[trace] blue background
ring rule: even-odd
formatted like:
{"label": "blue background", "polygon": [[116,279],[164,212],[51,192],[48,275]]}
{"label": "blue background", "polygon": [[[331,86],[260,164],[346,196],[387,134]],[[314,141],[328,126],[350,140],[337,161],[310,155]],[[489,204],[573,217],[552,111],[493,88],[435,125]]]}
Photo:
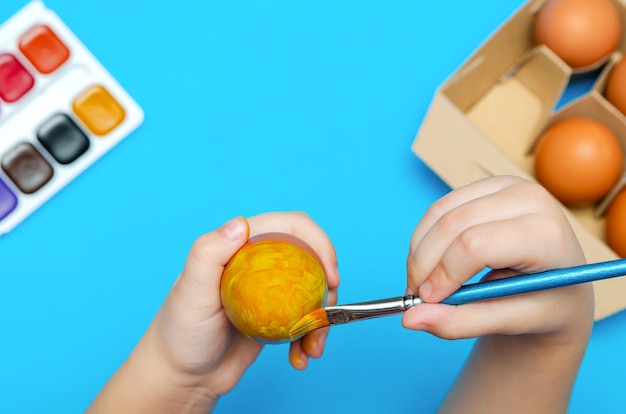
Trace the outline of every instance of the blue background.
{"label": "blue background", "polygon": [[[48,0],[45,5],[53,9],[145,109],[145,124],[9,234],[0,238],[0,274],[2,281],[0,308],[0,413],[81,413],[133,348],[154,315],[183,264],[192,240],[234,216],[281,210],[304,210],[327,231],[337,249],[342,281],[339,300],[344,303],[403,294],[405,287],[405,261],[411,232],[428,206],[450,189],[409,150],[436,89],[480,43],[522,4],[521,0],[356,2],[340,0],[308,2],[277,1],[88,1]],[[215,412],[303,413],[338,412],[434,412],[472,346],[472,340],[450,341],[403,329],[397,316],[332,329],[323,359],[313,360],[303,373],[289,367],[286,345],[268,346],[234,391],[221,400]],[[626,313],[621,313],[597,323],[572,399],[571,413],[624,411]],[[0,21],[4,21],[26,4],[25,0],[1,0]]]}

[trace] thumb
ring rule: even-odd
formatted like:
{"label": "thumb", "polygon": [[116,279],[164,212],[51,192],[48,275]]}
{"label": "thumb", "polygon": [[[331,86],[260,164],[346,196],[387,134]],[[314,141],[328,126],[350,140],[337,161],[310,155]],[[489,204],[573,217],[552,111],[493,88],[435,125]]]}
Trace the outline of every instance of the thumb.
{"label": "thumb", "polygon": [[193,301],[196,297],[200,302],[194,303],[207,303],[219,305],[221,309],[220,294],[220,280],[226,264],[237,251],[247,240],[249,236],[249,225],[246,219],[242,217],[236,217],[223,224],[220,228],[199,237],[194,243],[187,258],[183,272],[180,277],[177,288],[181,290],[186,299]]}

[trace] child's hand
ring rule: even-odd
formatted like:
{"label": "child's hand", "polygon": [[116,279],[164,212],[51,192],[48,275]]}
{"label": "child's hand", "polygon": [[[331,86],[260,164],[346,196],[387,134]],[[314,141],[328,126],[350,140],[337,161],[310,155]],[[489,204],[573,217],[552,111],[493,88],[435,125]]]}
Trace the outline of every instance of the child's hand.
{"label": "child's hand", "polygon": [[[543,187],[518,177],[500,176],[479,181],[453,191],[431,206],[415,230],[412,237],[408,261],[408,291],[418,293],[428,304],[416,306],[403,316],[403,326],[426,331],[443,338],[451,339],[481,337],[445,408],[454,412],[493,412],[534,412],[560,412],[567,404],[572,385],[589,338],[593,317],[593,296],[591,284],[587,284],[500,299],[457,306],[437,304],[486,267],[493,270],[484,279],[500,278],[518,274],[585,264],[584,255],[572,229],[560,206]],[[489,396],[472,396],[486,389]],[[543,403],[547,411],[538,408]],[[522,396],[534,394],[525,400]],[[524,384],[533,381],[535,385]]]}
{"label": "child's hand", "polygon": [[[451,192],[431,206],[413,233],[408,260],[408,291],[417,292],[427,303],[436,303],[446,298],[464,283],[486,267],[493,269],[484,279],[493,279],[518,274],[585,264],[583,252],[566,218],[558,205],[543,187],[517,177],[499,176],[476,182]],[[588,285],[480,303],[469,304],[457,307],[443,305],[417,307],[406,314],[403,321],[407,327],[425,330],[446,338],[476,337],[495,333],[518,334],[559,330],[569,323],[577,324],[576,315],[564,312],[576,313],[580,311],[579,295],[572,294],[572,290],[580,290],[583,297],[587,297]],[[570,306],[575,300],[578,306]],[[548,309],[560,309],[549,313]]]}
{"label": "child's hand", "polygon": [[[280,232],[292,234],[308,243],[319,254],[327,274],[329,290],[328,304],[336,304],[336,289],[339,283],[335,251],[326,234],[307,215],[300,213],[269,213],[249,218],[249,224],[242,218],[234,218],[218,229],[200,237],[192,247],[183,270],[147,331],[129,358],[92,405],[91,412],[178,412],[184,408],[197,407],[201,413],[209,411],[218,398],[231,390],[260,352],[262,345],[244,336],[233,327],[223,309],[220,297],[220,281],[225,265],[250,236],[267,232]],[[290,345],[290,359],[295,368],[305,369],[309,357],[318,357],[322,354],[328,329],[316,331]]]}

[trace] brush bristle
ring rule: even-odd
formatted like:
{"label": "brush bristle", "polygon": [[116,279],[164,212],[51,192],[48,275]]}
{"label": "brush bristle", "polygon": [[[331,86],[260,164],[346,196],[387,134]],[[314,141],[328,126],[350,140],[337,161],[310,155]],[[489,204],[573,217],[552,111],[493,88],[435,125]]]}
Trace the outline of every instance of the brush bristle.
{"label": "brush bristle", "polygon": [[300,319],[290,330],[290,340],[293,341],[315,330],[326,327],[330,325],[325,308],[321,308],[311,312]]}

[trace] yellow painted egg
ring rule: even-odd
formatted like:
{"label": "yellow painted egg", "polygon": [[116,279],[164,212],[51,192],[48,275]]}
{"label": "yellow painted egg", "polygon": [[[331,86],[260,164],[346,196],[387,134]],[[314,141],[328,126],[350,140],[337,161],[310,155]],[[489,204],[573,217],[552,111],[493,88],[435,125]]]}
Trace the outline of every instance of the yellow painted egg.
{"label": "yellow painted egg", "polygon": [[231,259],[224,270],[221,280],[221,299],[226,313],[233,324],[241,333],[259,342],[272,344],[290,342],[289,332],[292,326],[307,314],[325,305],[328,290],[326,275],[320,259],[316,252],[305,242],[291,235],[282,233],[264,233],[251,238]]}

